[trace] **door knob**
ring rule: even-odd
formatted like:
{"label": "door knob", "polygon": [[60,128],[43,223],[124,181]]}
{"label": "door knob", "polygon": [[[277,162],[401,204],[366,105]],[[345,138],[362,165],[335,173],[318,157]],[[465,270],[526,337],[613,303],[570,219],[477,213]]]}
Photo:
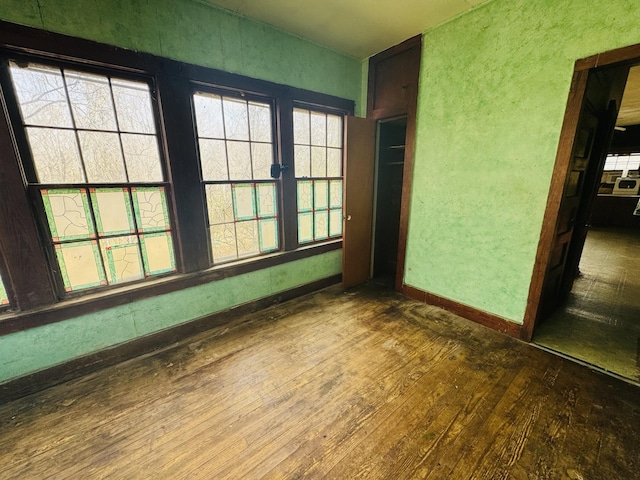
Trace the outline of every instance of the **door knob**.
{"label": "door knob", "polygon": [[349,221],[351,220],[351,215],[347,215],[346,220]]}

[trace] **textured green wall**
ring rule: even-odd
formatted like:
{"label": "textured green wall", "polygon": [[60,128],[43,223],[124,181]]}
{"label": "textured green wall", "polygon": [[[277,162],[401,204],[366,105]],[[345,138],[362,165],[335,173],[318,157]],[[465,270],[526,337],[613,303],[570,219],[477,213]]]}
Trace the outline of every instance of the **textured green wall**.
{"label": "textured green wall", "polygon": [[417,125],[417,137],[405,280],[410,285],[498,315],[518,323],[523,319],[555,156],[575,60],[607,50],[640,42],[640,3],[636,0],[494,0],[424,34]]}
{"label": "textured green wall", "polygon": [[0,0],[0,19],[162,56],[174,59],[342,97],[358,102],[360,98],[360,60],[323,47],[269,26],[193,0]]}
{"label": "textured green wall", "polygon": [[[361,96],[362,61],[335,52],[273,28],[194,1],[178,0],[0,0],[0,19],[197,64],[359,101]],[[0,383],[77,357],[222,310],[340,273],[342,252],[338,251],[283,265],[107,310],[7,336],[0,337]]]}

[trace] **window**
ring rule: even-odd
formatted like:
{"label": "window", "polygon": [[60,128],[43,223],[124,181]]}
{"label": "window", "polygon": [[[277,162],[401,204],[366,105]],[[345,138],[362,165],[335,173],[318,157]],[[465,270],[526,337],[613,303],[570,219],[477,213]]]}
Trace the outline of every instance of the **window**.
{"label": "window", "polygon": [[342,135],[343,129],[342,116],[299,108],[295,108],[293,114],[294,138],[294,163],[297,188],[298,243],[302,244],[342,236]]}
{"label": "window", "polygon": [[39,207],[38,215],[49,232],[50,243],[64,291],[71,292],[141,279],[147,276],[176,271],[166,191],[149,85],[143,82],[69,69],[54,68],[46,65],[10,62],[10,73],[29,149],[24,166],[32,198]]}
{"label": "window", "polygon": [[614,171],[618,170],[621,171],[621,176],[629,176],[638,175],[640,167],[640,154],[636,153],[636,154],[623,155],[613,154],[608,155],[605,161],[604,171]]}
{"label": "window", "polygon": [[272,111],[269,103],[200,92],[193,95],[197,129],[201,175],[206,197],[210,248],[214,264],[222,263],[275,251],[279,249],[279,227],[276,182],[269,176],[274,157],[274,149],[272,137]]}

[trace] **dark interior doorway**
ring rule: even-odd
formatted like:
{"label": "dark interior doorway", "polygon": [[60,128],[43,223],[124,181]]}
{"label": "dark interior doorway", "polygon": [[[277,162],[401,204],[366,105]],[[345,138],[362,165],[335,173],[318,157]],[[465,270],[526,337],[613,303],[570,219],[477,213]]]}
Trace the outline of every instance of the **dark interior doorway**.
{"label": "dark interior doorway", "polygon": [[394,284],[397,268],[398,245],[400,221],[406,134],[407,128],[407,117],[402,117],[380,122],[378,128],[378,140],[376,174],[375,221],[372,272],[372,277],[378,281],[382,281],[392,286]]}

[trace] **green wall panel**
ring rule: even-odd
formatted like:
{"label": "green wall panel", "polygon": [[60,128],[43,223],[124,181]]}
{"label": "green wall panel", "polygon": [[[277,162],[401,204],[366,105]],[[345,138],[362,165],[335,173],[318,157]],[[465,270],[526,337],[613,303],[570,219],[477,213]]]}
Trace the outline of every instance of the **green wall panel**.
{"label": "green wall panel", "polygon": [[565,108],[575,60],[600,52],[640,42],[640,30],[636,27],[640,14],[640,2],[623,0],[591,1],[578,0],[564,1],[494,0],[424,34],[419,95],[414,181],[412,193],[405,282],[413,286],[498,315],[517,323],[522,322]]}
{"label": "green wall panel", "polygon": [[0,337],[0,383],[121,343],[236,306],[340,273],[342,258],[341,249],[328,253],[265,269],[252,273],[229,278],[157,297],[142,300],[96,313]]}
{"label": "green wall panel", "polygon": [[174,59],[342,97],[359,102],[361,85],[361,64],[360,60],[302,39],[270,26],[194,0],[48,0],[3,0],[0,4],[0,19],[163,56]]}

